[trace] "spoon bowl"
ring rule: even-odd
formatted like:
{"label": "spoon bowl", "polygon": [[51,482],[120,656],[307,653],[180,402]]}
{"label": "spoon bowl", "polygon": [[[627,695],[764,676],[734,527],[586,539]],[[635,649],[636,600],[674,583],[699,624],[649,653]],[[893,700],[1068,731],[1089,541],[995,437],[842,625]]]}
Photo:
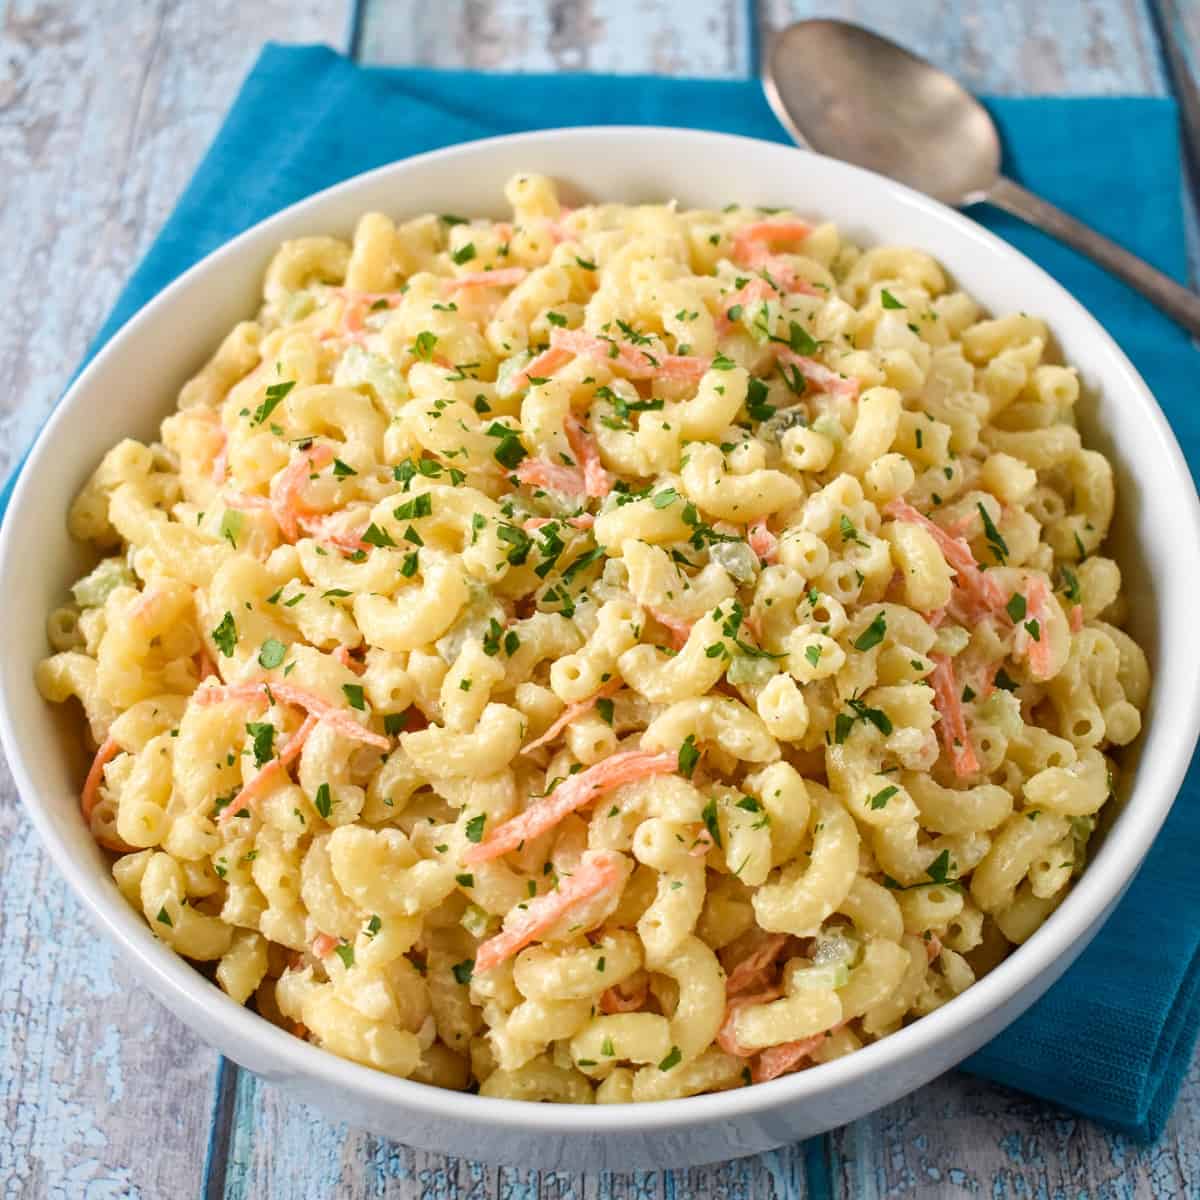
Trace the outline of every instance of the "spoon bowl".
{"label": "spoon bowl", "polygon": [[1000,144],[996,127],[983,105],[951,77],[900,46],[868,30],[837,20],[813,20],[794,24],[780,32],[771,44],[765,87],[774,112],[796,140],[817,151],[894,178],[955,208],[984,200],[1000,176]]}
{"label": "spoon bowl", "polygon": [[800,145],[889,177],[955,208],[986,201],[1024,220],[1090,256],[1144,295],[1195,336],[1200,336],[1200,296],[1115,243],[1002,174],[1000,138],[986,107],[949,75],[892,41],[861,27],[833,19],[811,19],[791,25],[771,37],[763,77],[764,91],[776,116]]}

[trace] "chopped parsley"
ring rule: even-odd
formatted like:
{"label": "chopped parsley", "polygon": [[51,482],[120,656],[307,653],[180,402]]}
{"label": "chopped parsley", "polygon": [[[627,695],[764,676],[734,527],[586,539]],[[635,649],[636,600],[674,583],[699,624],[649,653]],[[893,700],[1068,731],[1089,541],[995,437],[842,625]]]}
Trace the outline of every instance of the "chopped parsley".
{"label": "chopped parsley", "polygon": [[235,622],[231,612],[227,611],[216,627],[210,632],[215,644],[223,655],[227,657],[232,657],[238,639],[238,635]]}
{"label": "chopped parsley", "polygon": [[434,349],[438,340],[437,335],[427,330],[417,334],[411,351],[415,357],[426,362],[431,361]]}
{"label": "chopped parsley", "polygon": [[899,791],[898,786],[890,785],[869,798],[869,807],[873,810],[877,811],[883,809],[891,798]]}
{"label": "chopped parsley", "polygon": [[881,610],[876,615],[870,624],[852,644],[855,649],[862,651],[866,651],[881,643],[886,635],[886,620],[885,613]]}
{"label": "chopped parsley", "polygon": [[694,734],[689,734],[681,745],[678,754],[678,772],[686,778],[691,778],[700,757],[700,752],[695,743]]}
{"label": "chopped parsley", "polygon": [[360,684],[342,684],[342,690],[346,697],[347,701],[351,707],[360,711],[365,711],[366,707],[363,688]]}
{"label": "chopped parsley", "polygon": [[395,547],[396,543],[388,533],[372,522],[361,536],[361,540],[370,545],[381,548],[388,548]]}
{"label": "chopped parsley", "polygon": [[252,418],[252,424],[259,425],[264,424],[275,409],[295,386],[295,381],[285,381],[270,385],[266,388],[264,401],[255,409]]}
{"label": "chopped parsley", "polygon": [[982,503],[977,503],[977,507],[982,519],[986,541],[998,563],[1003,566],[1006,562],[1009,551],[1005,541]]}
{"label": "chopped parsley", "polygon": [[263,642],[258,657],[259,664],[267,669],[273,669],[281,665],[286,653],[286,646],[277,639],[270,637]]}
{"label": "chopped parsley", "polygon": [[318,787],[314,800],[314,806],[321,817],[327,820],[331,814],[332,808],[331,790],[329,785],[326,781]]}
{"label": "chopped parsley", "polygon": [[702,811],[702,819],[715,845],[719,848],[723,848],[722,838],[718,820],[717,803],[716,798],[711,798]]}

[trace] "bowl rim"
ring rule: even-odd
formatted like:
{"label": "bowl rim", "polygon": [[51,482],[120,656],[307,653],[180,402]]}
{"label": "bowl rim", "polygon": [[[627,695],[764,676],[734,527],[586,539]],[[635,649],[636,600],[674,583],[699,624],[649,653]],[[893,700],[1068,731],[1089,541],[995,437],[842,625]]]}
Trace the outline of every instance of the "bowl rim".
{"label": "bowl rim", "polygon": [[[899,1061],[920,1057],[954,1034],[1000,1010],[1054,966],[1119,900],[1160,830],[1185,775],[1200,726],[1200,689],[1186,701],[1155,717],[1179,734],[1159,764],[1161,789],[1125,805],[1114,826],[1125,826],[1120,844],[1110,835],[1060,906],[1035,934],[988,974],[935,1012],[842,1058],[764,1084],[646,1104],[575,1106],[468,1095],[397,1077],[344,1059],[283,1031],[228,996],[157,938],[92,865],[74,856],[40,803],[26,764],[22,740],[5,695],[0,696],[0,738],[23,803],[52,858],[92,918],[173,1003],[176,1013],[208,1011],[228,1032],[222,1040],[249,1044],[281,1074],[348,1090],[370,1106],[417,1108],[441,1119],[486,1121],[494,1128],[569,1135],[653,1132],[754,1115],[857,1083]],[[41,429],[18,478],[0,533],[0,571],[8,563],[20,514],[36,491],[37,468],[50,453],[101,365],[124,354],[145,323],[201,275],[214,272],[273,227],[382,176],[420,170],[434,161],[465,159],[497,145],[527,148],[532,160],[540,148],[567,140],[596,143],[650,139],[690,142],[707,155],[744,145],[820,160],[823,169],[843,174],[848,184],[873,189],[943,223],[991,258],[1015,260],[1036,274],[1053,299],[1053,311],[1075,310],[1116,370],[1105,389],[1131,397],[1159,441],[1158,477],[1188,502],[1172,532],[1173,543],[1200,561],[1200,504],[1182,452],[1152,393],[1121,348],[1092,314],[1036,262],[966,216],[906,186],[862,168],[790,145],[748,136],[666,126],[616,125],[552,128],[472,140],[384,164],[309,195],[251,226],[192,265],[132,316],[73,381]]]}

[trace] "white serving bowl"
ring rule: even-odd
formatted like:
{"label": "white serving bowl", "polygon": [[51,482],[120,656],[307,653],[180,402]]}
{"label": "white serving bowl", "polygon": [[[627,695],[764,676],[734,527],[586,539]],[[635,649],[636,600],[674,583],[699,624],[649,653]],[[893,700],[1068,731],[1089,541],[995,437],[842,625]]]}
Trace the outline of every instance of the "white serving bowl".
{"label": "white serving bowl", "polygon": [[[1200,507],[1180,449],[1146,385],[1102,327],[1044,271],[972,221],[912,191],[863,170],[792,148],[731,136],[658,128],[591,128],[548,131],[472,143],[385,166],[321,193],[258,225],[194,267],[129,322],[73,385],[39,438],[17,488],[0,536],[0,576],[9,581],[0,638],[0,735],[29,814],[74,892],[123,953],[133,975],[220,1052],[341,1119],[422,1148],[475,1158],[554,1168],[625,1170],[695,1164],[759,1152],[856,1119],[929,1081],[980,1047],[1037,999],[1081,952],[1119,898],[1151,845],[1183,779],[1200,723],[1195,612],[1200,586]],[[1070,896],[1033,938],[965,994],[900,1032],[847,1057],[764,1085],[651,1105],[574,1107],[488,1099],[445,1091],[374,1072],[295,1039],[234,1002],[159,942],[119,894],[78,810],[83,765],[76,725],[41,699],[33,684],[34,663],[46,652],[45,618],[87,561],[64,527],[68,504],[107,448],[123,435],[151,439],[185,379],[203,363],[231,325],[255,312],[263,270],[281,240],[315,232],[348,235],[361,212],[498,214],[505,180],[519,170],[544,172],[589,199],[632,202],[679,200],[684,206],[783,205],[835,220],[852,239],[917,246],[933,254],[964,289],[996,313],[1023,310],[1046,318],[1066,361],[1080,368],[1085,396],[1080,405],[1087,442],[1115,460],[1119,501],[1112,546],[1123,567],[1133,632],[1149,654],[1155,681],[1135,769],[1127,773],[1123,811]]]}

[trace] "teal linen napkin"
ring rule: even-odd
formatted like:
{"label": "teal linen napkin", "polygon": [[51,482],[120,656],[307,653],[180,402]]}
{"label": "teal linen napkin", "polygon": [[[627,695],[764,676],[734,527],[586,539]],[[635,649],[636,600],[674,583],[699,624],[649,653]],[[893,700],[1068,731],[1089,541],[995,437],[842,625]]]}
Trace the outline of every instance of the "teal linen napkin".
{"label": "teal linen napkin", "polygon": [[[310,193],[389,161],[462,141],[555,125],[616,124],[684,125],[787,142],[755,82],[588,76],[514,76],[359,67],[326,48],[269,46],[253,69],[215,142],[156,242],[133,276],[89,353],[89,358],[124,322],[182,271],[244,229]],[[973,1073],[1028,1092],[1139,1137],[1154,1138],[1163,1129],[1200,1032],[1200,875],[1192,862],[1200,841],[1200,778],[1194,768],[1163,831],[1125,898],[1088,950],[1046,997],[964,1066]],[[1012,175],[1181,280],[1185,264],[1177,122],[1173,103],[1156,99],[999,99],[988,103],[1004,135]],[[1200,357],[1182,333],[1146,301],[1076,253],[1002,214],[981,208],[974,216],[1043,265],[1096,314],[1132,358],[1165,409],[1194,471],[1200,463],[1200,410],[1191,396],[1200,371]]]}

